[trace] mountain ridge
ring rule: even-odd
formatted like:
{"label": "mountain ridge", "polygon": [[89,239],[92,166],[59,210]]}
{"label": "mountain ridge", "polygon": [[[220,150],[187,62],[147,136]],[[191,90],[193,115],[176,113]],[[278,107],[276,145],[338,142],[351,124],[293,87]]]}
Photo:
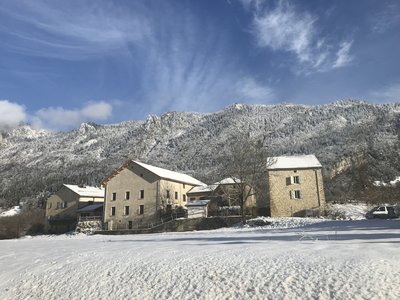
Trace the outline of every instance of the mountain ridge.
{"label": "mountain ridge", "polygon": [[5,202],[14,204],[23,198],[44,198],[59,188],[62,183],[98,185],[102,179],[128,159],[135,159],[158,166],[186,173],[205,181],[218,166],[218,162],[225,156],[226,146],[240,130],[253,137],[262,139],[271,150],[271,155],[316,154],[324,166],[324,173],[327,177],[332,178],[345,171],[354,160],[367,160],[371,168],[370,174],[372,179],[387,180],[400,175],[400,168],[397,163],[400,126],[400,103],[378,104],[370,104],[364,101],[342,100],[330,104],[318,105],[281,104],[275,105],[252,105],[235,103],[216,113],[168,112],[159,116],[149,115],[146,120],[125,121],[117,124],[101,125],[93,123],[82,123],[80,127],[67,132],[53,132],[24,125],[3,133],[0,142],[0,198]]}

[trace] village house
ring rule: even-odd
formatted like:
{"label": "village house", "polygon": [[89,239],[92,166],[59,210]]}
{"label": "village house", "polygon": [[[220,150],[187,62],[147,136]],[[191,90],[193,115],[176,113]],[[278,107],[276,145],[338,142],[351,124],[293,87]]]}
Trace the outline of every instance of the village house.
{"label": "village house", "polygon": [[83,186],[64,184],[58,191],[47,199],[46,208],[46,231],[50,233],[64,233],[75,229],[78,219],[78,215],[81,209],[86,208],[86,215],[93,215],[93,211],[91,214],[91,210],[87,209],[94,205],[98,210],[100,206],[100,214],[96,213],[98,217],[102,218],[102,208],[104,200],[105,190],[99,187]]}
{"label": "village house", "polygon": [[269,190],[269,200],[271,217],[315,216],[321,214],[325,208],[325,199],[322,174],[322,167],[317,158],[313,155],[298,155],[296,156],[281,156],[272,158],[273,163],[267,167],[267,174]]}
{"label": "village house", "polygon": [[173,212],[180,210],[186,209],[187,200],[187,192],[196,186],[203,186],[204,183],[188,175],[153,166],[137,161],[129,160],[111,175],[102,182],[106,192],[104,214],[104,225],[106,230],[129,229],[142,226],[159,220],[164,217],[171,216]]}
{"label": "village house", "polygon": [[[198,186],[191,189],[187,194],[189,198],[188,215],[190,218],[192,214],[199,216],[200,206],[202,210],[208,214],[204,216],[221,215],[236,215],[240,214],[240,195],[237,187],[238,179],[227,178],[210,185]],[[253,210],[257,208],[257,204],[255,195],[252,195],[247,198],[245,205],[248,214],[251,214]],[[204,200],[209,200],[208,202],[204,202]]]}

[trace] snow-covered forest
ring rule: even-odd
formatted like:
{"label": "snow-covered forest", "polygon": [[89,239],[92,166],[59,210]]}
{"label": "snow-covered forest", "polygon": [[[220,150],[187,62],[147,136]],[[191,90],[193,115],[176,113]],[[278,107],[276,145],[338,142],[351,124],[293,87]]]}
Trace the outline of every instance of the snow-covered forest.
{"label": "snow-covered forest", "polygon": [[328,190],[327,197],[332,197],[329,188],[337,188],[338,182],[345,185],[354,168],[362,164],[369,180],[389,181],[400,175],[399,139],[400,123],[400,103],[374,105],[359,101],[346,100],[324,105],[313,106],[284,104],[276,105],[252,105],[234,104],[219,112],[206,114],[183,112],[171,112],[158,116],[151,115],[144,121],[127,121],[119,124],[103,125],[85,123],[75,130],[67,132],[52,132],[24,125],[7,132],[2,132],[0,142],[0,202],[9,206],[18,204],[20,200],[46,199],[49,193],[56,191],[63,183],[97,185],[110,173],[128,159],[134,159],[174,170],[185,172],[207,182],[210,175],[224,158],[224,146],[232,142],[235,135],[239,132],[244,132],[250,136],[264,141],[264,145],[269,148],[271,155],[296,154],[315,154],[322,164]]}

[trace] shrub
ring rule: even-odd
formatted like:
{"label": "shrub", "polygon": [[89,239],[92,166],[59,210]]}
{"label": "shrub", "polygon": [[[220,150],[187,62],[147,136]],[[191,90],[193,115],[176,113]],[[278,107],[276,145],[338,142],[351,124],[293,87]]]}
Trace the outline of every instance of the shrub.
{"label": "shrub", "polygon": [[25,211],[17,215],[5,217],[0,218],[0,239],[7,239],[18,238],[26,234],[32,235],[44,232],[44,210],[38,209],[33,210]]}

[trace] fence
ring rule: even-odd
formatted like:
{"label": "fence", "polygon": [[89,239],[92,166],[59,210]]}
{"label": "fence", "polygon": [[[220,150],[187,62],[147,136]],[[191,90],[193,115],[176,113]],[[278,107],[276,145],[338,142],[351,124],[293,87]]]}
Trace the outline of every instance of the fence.
{"label": "fence", "polygon": [[83,216],[78,218],[78,222],[93,221],[101,221],[103,220],[102,216]]}

